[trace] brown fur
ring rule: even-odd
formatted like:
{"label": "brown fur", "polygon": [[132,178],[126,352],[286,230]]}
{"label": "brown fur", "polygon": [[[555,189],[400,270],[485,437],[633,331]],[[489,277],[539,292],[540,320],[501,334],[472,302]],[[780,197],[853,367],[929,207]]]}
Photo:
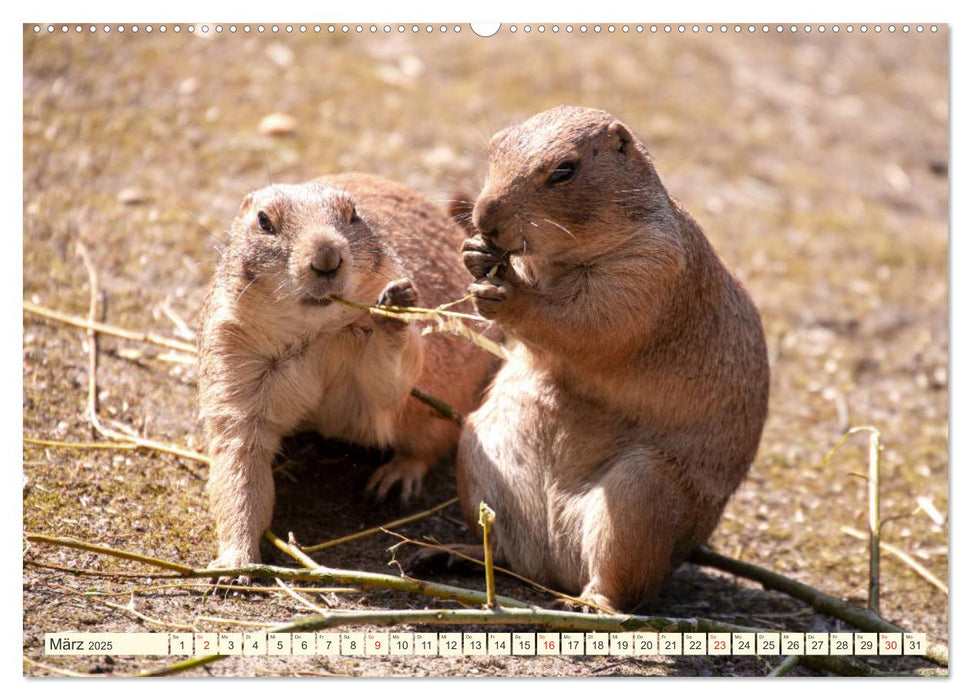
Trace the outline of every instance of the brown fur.
{"label": "brown fur", "polygon": [[[483,405],[467,418],[458,450],[458,489],[465,516],[474,529],[480,500],[496,509],[495,541],[497,557],[517,572],[608,608],[631,610],[654,596],[668,573],[693,547],[706,541],[756,454],[767,411],[768,365],[760,318],[748,295],[719,259],[695,221],[665,192],[643,144],[613,116],[598,110],[560,106],[503,131],[492,139],[489,172],[474,208],[473,223],[480,234],[465,243],[463,260],[477,281],[471,286],[479,312],[495,321],[513,342],[510,359],[497,375]],[[564,161],[579,164],[571,180],[551,185],[550,174]],[[487,275],[498,262],[498,274]]]}
{"label": "brown fur", "polygon": [[[458,427],[409,395],[415,385],[465,413],[477,405],[492,362],[464,340],[438,334],[422,337],[417,328],[329,301],[328,294],[364,302],[414,306],[420,292],[423,302],[435,306],[463,295],[458,249],[463,233],[447,216],[408,188],[371,175],[346,174],[297,185],[272,185],[247,195],[234,221],[203,310],[200,355],[200,404],[212,460],[209,483],[211,507],[217,526],[220,553],[213,565],[229,567],[260,561],[259,541],[272,516],[274,496],[271,462],[284,435],[310,428],[327,437],[396,450],[393,460],[379,469],[367,487],[381,498],[399,481],[404,499],[416,493],[428,468],[455,449]],[[271,231],[261,229],[261,212]]]}

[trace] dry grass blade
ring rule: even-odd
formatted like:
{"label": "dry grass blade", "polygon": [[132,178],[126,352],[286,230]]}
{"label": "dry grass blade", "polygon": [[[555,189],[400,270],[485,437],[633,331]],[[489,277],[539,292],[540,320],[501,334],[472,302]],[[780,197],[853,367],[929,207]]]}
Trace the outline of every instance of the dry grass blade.
{"label": "dry grass blade", "polygon": [[[927,569],[905,552],[894,546],[881,541],[880,546],[883,550],[899,559],[927,581],[947,595],[949,594],[948,586]],[[841,529],[844,533],[856,539],[865,540],[869,537],[864,533],[844,525]]]}
{"label": "dry grass blade", "polygon": [[27,437],[23,437],[23,442],[30,445],[68,449],[91,450],[131,450],[138,449],[139,445],[132,443],[102,443],[80,442],[69,442],[45,440]]}
{"label": "dry grass blade", "polygon": [[506,359],[506,354],[502,346],[480,334],[473,331],[461,321],[472,321],[482,323],[489,323],[487,319],[471,314],[447,311],[447,307],[466,301],[468,297],[444,304],[434,309],[415,307],[402,307],[366,304],[332,296],[332,300],[355,309],[365,310],[371,313],[407,321],[434,321],[436,325],[423,328],[423,334],[434,332],[447,332],[461,336],[501,359]]}
{"label": "dry grass blade", "polygon": [[151,333],[132,331],[105,323],[94,322],[72,315],[45,308],[24,300],[23,305],[23,311],[35,316],[84,329],[96,331],[100,333],[133,341],[156,345],[191,354],[197,354],[196,347],[189,343]]}

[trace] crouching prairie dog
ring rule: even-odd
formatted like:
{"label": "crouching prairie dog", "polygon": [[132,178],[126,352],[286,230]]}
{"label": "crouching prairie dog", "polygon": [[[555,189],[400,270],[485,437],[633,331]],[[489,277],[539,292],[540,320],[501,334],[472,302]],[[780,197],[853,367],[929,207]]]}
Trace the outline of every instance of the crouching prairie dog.
{"label": "crouching prairie dog", "polygon": [[493,532],[496,558],[514,571],[607,609],[631,610],[654,597],[668,573],[696,546],[709,539],[726,503],[745,476],[756,453],[766,415],[769,375],[766,349],[759,313],[737,279],[727,270],[692,217],[666,193],[645,147],[624,124],[601,110],[560,106],[498,133],[491,141],[488,173],[471,215],[477,234],[463,245],[463,261],[476,280],[470,288],[479,312],[499,325],[511,342],[510,357],[495,378],[482,406],[468,417],[460,440],[457,465],[458,491],[466,520],[475,530],[480,500],[489,504],[498,514]]}
{"label": "crouching prairie dog", "polygon": [[233,222],[202,313],[199,399],[211,460],[209,488],[211,510],[217,526],[219,553],[213,566],[228,567],[260,562],[259,539],[270,523],[275,499],[271,463],[283,436],[302,430],[315,430],[327,437],[369,446],[394,448],[394,457],[373,475],[367,488],[381,499],[397,483],[405,500],[417,492],[427,468],[454,450],[460,429],[409,394],[417,386],[465,413],[477,405],[491,365],[489,357],[463,340],[442,335],[421,336],[418,329],[396,319],[373,315],[331,301],[331,295],[368,303],[415,306],[419,296],[432,306],[463,296],[466,280],[459,253],[464,231],[428,201],[403,186],[372,175],[346,174],[294,185],[272,185],[246,195]]}

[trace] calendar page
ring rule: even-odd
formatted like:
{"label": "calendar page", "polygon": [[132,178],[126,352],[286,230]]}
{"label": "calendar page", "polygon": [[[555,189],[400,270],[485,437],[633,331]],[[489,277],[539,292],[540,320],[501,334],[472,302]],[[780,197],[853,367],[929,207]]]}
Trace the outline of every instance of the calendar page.
{"label": "calendar page", "polygon": [[548,677],[947,675],[949,632],[949,25],[945,22],[532,22],[403,21],[339,22],[83,22],[84,8],[59,21],[23,23],[23,676]]}

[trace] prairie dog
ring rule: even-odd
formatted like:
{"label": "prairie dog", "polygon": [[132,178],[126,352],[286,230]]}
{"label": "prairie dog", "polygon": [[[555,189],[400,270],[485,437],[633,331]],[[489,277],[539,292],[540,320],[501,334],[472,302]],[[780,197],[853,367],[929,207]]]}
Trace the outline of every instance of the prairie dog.
{"label": "prairie dog", "polygon": [[491,141],[488,173],[471,215],[477,234],[463,245],[463,261],[475,279],[470,289],[479,312],[499,325],[511,342],[510,358],[497,374],[482,406],[467,418],[458,451],[458,492],[466,519],[475,531],[479,501],[485,500],[496,512],[495,557],[517,572],[607,609],[631,610],[654,597],[669,572],[694,547],[710,537],[726,503],[745,476],[756,453],[767,412],[769,370],[761,318],[749,297],[718,257],[695,221],[664,189],[645,147],[624,124],[601,110],[561,106],[498,133]]}
{"label": "prairie dog", "polygon": [[417,493],[427,469],[454,449],[460,429],[454,422],[438,418],[434,411],[409,395],[416,385],[464,413],[476,407],[491,364],[490,358],[462,340],[438,335],[422,337],[414,326],[331,302],[331,295],[364,302],[414,307],[420,294],[426,302],[436,305],[463,295],[464,283],[458,248],[465,233],[448,216],[410,189],[371,174],[344,174],[293,185],[272,185],[247,194],[230,228],[228,243],[218,264],[202,314],[200,354],[200,404],[211,460],[209,483],[210,505],[217,527],[219,554],[213,566],[231,567],[260,562],[259,539],[270,523],[275,498],[271,464],[282,437],[300,430],[316,430],[325,436],[369,446],[394,447],[395,457],[376,472],[367,487],[381,499],[398,482],[405,500]]}

